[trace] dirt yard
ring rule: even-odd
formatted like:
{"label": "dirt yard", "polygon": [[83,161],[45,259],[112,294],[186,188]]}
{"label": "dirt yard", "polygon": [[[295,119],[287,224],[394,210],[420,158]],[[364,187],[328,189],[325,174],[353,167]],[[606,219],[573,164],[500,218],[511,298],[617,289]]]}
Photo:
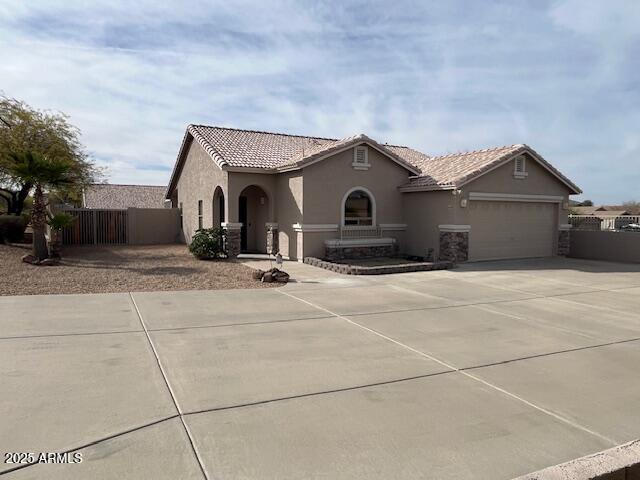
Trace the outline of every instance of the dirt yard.
{"label": "dirt yard", "polygon": [[251,268],[232,261],[201,261],[194,258],[184,245],[96,247],[69,247],[64,249],[61,265],[53,267],[40,267],[23,263],[20,258],[30,250],[14,246],[0,245],[0,295],[64,294],[175,290],[265,288],[276,284],[264,284],[251,278]]}

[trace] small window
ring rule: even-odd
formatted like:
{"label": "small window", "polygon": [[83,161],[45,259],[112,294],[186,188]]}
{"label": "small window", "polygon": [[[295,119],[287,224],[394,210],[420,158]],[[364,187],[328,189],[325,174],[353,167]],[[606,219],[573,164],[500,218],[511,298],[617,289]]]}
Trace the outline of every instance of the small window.
{"label": "small window", "polygon": [[351,193],[350,193],[345,202],[344,221],[344,226],[361,226],[372,225],[373,221],[372,212],[372,202],[367,193],[361,190],[357,190]]}
{"label": "small window", "polygon": [[354,148],[354,158],[352,164],[354,168],[359,169],[367,169],[371,166],[368,161],[368,148],[365,146],[359,146]]}
{"label": "small window", "polygon": [[182,228],[184,227],[183,218],[183,202],[180,202],[179,205],[180,220],[180,224]]}
{"label": "small window", "polygon": [[201,229],[203,228],[203,202],[202,200],[198,200],[198,228]]}
{"label": "small window", "polygon": [[515,160],[514,172],[514,176],[518,178],[523,178],[527,176],[525,160],[525,156],[518,156]]}

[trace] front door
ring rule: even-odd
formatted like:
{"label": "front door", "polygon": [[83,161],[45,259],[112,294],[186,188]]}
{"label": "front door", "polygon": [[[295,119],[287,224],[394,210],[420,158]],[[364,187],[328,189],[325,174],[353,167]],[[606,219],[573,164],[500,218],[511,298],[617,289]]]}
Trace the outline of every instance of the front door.
{"label": "front door", "polygon": [[239,222],[242,223],[241,232],[241,251],[243,252],[247,250],[247,197],[243,196],[239,196]]}

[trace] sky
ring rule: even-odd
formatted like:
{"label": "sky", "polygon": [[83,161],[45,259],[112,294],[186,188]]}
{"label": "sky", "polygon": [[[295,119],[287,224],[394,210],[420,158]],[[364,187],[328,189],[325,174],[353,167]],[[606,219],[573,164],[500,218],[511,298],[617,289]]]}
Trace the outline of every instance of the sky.
{"label": "sky", "polygon": [[110,183],[167,184],[187,125],[193,123],[337,138],[363,133],[381,142],[406,145],[434,155],[519,143],[530,145],[583,189],[583,197],[607,205],[640,197],[640,0],[370,1],[294,1],[226,0],[154,1],[0,0],[0,91],[40,109],[62,110],[81,131],[84,145],[98,165],[106,167]]}

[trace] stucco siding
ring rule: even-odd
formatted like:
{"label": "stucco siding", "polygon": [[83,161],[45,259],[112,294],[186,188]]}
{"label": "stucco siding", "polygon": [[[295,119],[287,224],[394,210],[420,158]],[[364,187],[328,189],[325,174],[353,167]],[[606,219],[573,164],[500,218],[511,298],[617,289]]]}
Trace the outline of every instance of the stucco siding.
{"label": "stucco siding", "polygon": [[453,195],[451,191],[436,191],[432,192],[413,192],[403,194],[403,208],[407,226],[403,250],[406,254],[423,257],[427,257],[429,249],[433,249],[434,260],[438,258],[439,250],[439,224],[456,224],[456,203],[457,197]]}
{"label": "stucco siding", "polygon": [[288,258],[296,259],[302,256],[298,255],[297,240],[298,233],[293,229],[293,225],[303,221],[303,179],[302,172],[292,172],[294,173],[281,174],[277,176],[276,183],[276,195],[278,208],[276,214],[276,220],[278,224],[279,234],[279,250],[282,255]]}
{"label": "stucco siding", "polygon": [[[532,158],[528,157],[526,161],[526,167],[527,177],[520,179],[514,177],[514,161],[509,162],[467,184],[462,187],[463,193],[461,198],[468,198],[469,192],[498,193],[517,194],[562,196],[563,200],[560,206],[568,202],[570,191],[568,187]],[[568,223],[568,211],[562,208],[558,208],[558,224]],[[468,223],[468,209],[461,208],[459,217],[462,222]]]}
{"label": "stucco siding", "polygon": [[[348,192],[355,187],[363,187],[374,196],[376,224],[404,224],[404,220],[402,195],[397,188],[406,182],[410,174],[407,170],[394,162],[373,148],[368,146],[368,160],[370,167],[366,170],[358,170],[353,167],[353,147],[305,168],[304,169],[304,188],[303,195],[304,203],[303,224],[333,224],[340,225],[342,221],[342,202]],[[322,257],[324,253],[324,241],[338,236],[338,232],[304,232],[304,256],[313,256]],[[404,236],[401,232],[388,232],[388,235],[401,241]]]}
{"label": "stucco siding", "polygon": [[228,192],[227,173],[221,170],[197,142],[192,142],[188,151],[183,168],[177,183],[177,196],[178,208],[182,203],[182,217],[184,238],[188,244],[198,227],[198,200],[203,200],[203,226],[209,229],[213,224],[213,197],[216,186],[221,186],[226,199]]}
{"label": "stucco siding", "polygon": [[315,224],[339,224],[341,220],[341,204],[346,193],[353,187],[360,186],[367,188],[374,195],[377,213],[377,223],[403,223],[402,200],[402,195],[397,188],[408,180],[409,175],[408,171],[374,149],[368,146],[368,156],[371,167],[367,170],[357,170],[352,166],[353,160],[353,152],[352,148],[305,168],[304,173],[304,223]]}

